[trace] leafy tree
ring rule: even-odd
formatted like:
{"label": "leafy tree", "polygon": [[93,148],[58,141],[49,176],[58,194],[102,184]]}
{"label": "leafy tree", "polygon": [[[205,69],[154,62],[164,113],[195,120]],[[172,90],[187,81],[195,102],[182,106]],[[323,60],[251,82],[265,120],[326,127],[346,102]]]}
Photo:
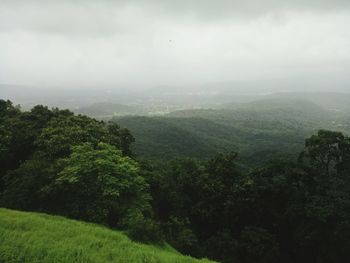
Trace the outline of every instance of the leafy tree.
{"label": "leafy tree", "polygon": [[101,142],[108,143],[122,150],[125,155],[131,155],[130,145],[133,141],[133,137],[127,129],[121,129],[117,124],[111,124],[107,125],[103,122],[82,115],[76,116],[72,115],[68,116],[64,115],[60,115],[57,117],[52,119],[43,130],[36,142],[36,144],[42,152],[48,153],[48,158],[52,159],[65,157],[69,155],[71,151],[71,147],[77,145],[88,142],[95,146]]}
{"label": "leafy tree", "polygon": [[132,210],[132,212],[127,214],[126,218],[124,220],[124,227],[129,237],[136,241],[140,241],[146,243],[151,243],[160,245],[164,245],[164,235],[160,223],[149,217],[147,217],[138,209],[136,210]]}
{"label": "leafy tree", "polygon": [[0,100],[0,118],[8,117],[12,117],[17,116],[20,112],[19,106],[15,107],[11,101],[7,100],[6,101],[1,99]]}
{"label": "leafy tree", "polygon": [[90,143],[95,149],[101,142],[110,143],[119,148],[122,144],[127,150],[133,138],[126,129],[121,129],[116,124],[113,130],[104,123],[84,116],[75,116],[70,111],[55,109],[50,110],[46,107],[40,105],[36,106],[29,112],[22,112],[8,101],[0,101],[1,114],[0,133],[4,136],[0,137],[0,164],[0,183],[0,192],[2,196],[0,202],[3,206],[27,210],[47,211],[53,213],[62,213],[63,196],[59,194],[54,195],[53,186],[59,172],[63,170],[65,165],[60,159],[69,157],[73,147],[85,143]]}
{"label": "leafy tree", "polygon": [[312,166],[316,166],[319,170],[324,172],[328,174],[340,172],[344,170],[349,168],[350,156],[350,139],[344,136],[341,132],[337,132],[324,130],[320,130],[317,135],[314,135],[307,139],[305,143],[305,149],[302,153],[300,157],[301,160],[308,160]]}
{"label": "leafy tree", "polygon": [[134,138],[128,129],[124,128],[120,128],[120,126],[113,122],[109,122],[108,125],[108,130],[111,136],[109,143],[112,145],[118,146],[122,151],[123,155],[129,156],[133,155],[130,148],[131,143],[135,142]]}
{"label": "leafy tree", "polygon": [[62,198],[62,205],[59,211],[67,216],[106,224],[113,226],[121,225],[124,217],[133,210],[142,211],[149,209],[149,196],[147,193],[147,185],[144,179],[140,176],[138,164],[128,157],[123,157],[121,151],[110,145],[103,143],[99,143],[96,147],[90,143],[85,144],[73,147],[72,155],[60,161],[60,165],[65,168],[58,174],[52,186],[54,192]]}
{"label": "leafy tree", "polygon": [[43,159],[37,158],[33,158],[33,159],[25,161],[19,168],[8,172],[4,178],[5,189],[0,200],[0,205],[10,208],[22,210],[28,210],[45,211],[45,207],[50,206],[44,197],[42,191],[42,187],[50,183],[56,171],[52,165]]}
{"label": "leafy tree", "polygon": [[20,163],[30,158],[37,149],[35,142],[42,130],[48,123],[51,119],[60,115],[71,115],[72,113],[68,111],[61,111],[57,109],[51,110],[41,105],[34,106],[29,112],[21,112],[18,107],[14,107],[10,101],[5,102],[0,100],[0,106],[1,110],[0,115],[1,122],[0,123],[0,134],[2,135],[0,141],[0,164],[2,173],[5,174],[7,170],[12,170],[18,167]]}
{"label": "leafy tree", "polygon": [[101,142],[108,142],[108,131],[105,127],[103,122],[100,122],[85,116],[60,116],[53,118],[43,130],[36,142],[36,144],[42,152],[46,153],[48,158],[55,159],[69,156],[71,152],[71,147],[84,143],[90,143],[95,146]]}
{"label": "leafy tree", "polygon": [[220,154],[204,165],[191,159],[179,159],[175,160],[162,172],[163,176],[155,176],[150,181],[152,192],[154,210],[155,210],[163,225],[167,240],[176,248],[185,253],[190,253],[197,256],[204,256],[210,249],[204,245],[205,241],[215,235],[225,227],[227,223],[225,216],[225,204],[228,194],[234,183],[241,176],[236,166],[236,153],[230,154]]}
{"label": "leafy tree", "polygon": [[[4,101],[0,100],[0,156],[0,178],[3,178],[7,171],[17,168],[23,162],[31,157],[36,149],[34,142],[43,128],[54,115],[59,113],[59,110],[55,114],[46,107],[40,105],[36,106],[29,112],[21,112],[18,107],[14,107],[10,101]],[[0,190],[4,187],[0,187]]]}

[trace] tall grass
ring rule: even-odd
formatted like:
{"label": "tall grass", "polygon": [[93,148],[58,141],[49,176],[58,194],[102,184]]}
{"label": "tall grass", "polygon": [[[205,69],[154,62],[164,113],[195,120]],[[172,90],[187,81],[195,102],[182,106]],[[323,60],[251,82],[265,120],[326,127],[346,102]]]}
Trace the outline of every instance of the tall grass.
{"label": "tall grass", "polygon": [[151,263],[155,262],[164,263],[172,262],[181,263],[210,262],[206,260],[197,260],[189,257],[183,256],[169,247],[159,247],[140,244],[132,241],[126,237],[123,233],[111,230],[101,226],[68,219],[61,217],[36,213],[22,212],[5,209],[0,209],[0,263],[7,263],[99,263],[116,262],[121,263],[126,262],[130,263],[137,262]]}

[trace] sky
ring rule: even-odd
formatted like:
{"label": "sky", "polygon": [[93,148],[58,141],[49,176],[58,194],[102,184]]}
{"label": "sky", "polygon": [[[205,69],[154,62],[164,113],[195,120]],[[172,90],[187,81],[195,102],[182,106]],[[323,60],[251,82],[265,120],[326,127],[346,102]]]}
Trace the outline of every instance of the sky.
{"label": "sky", "polygon": [[122,83],[140,88],[166,85],[171,86],[187,86],[211,83],[229,83],[251,81],[264,83],[274,81],[289,83],[292,90],[294,81],[305,83],[320,83],[320,89],[350,91],[350,0],[344,0],[204,0],[129,0],[125,1],[99,0],[0,0],[0,84],[8,84],[49,86],[93,86],[100,87],[105,86],[120,87]]}

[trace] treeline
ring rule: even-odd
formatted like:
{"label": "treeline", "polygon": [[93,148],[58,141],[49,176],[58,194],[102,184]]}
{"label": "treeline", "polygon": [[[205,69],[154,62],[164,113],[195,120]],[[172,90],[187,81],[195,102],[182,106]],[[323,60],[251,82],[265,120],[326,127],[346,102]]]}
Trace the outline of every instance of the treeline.
{"label": "treeline", "polygon": [[220,154],[208,161],[202,162],[186,158],[158,162],[154,160],[138,160],[130,150],[130,144],[135,140],[127,129],[123,129],[114,123],[101,122],[85,116],[75,115],[69,111],[37,106],[27,112],[23,112],[9,101],[0,100],[0,206],[16,209],[45,212],[97,223],[124,230],[131,238],[144,242],[161,244],[167,242],[180,251],[198,257],[206,257],[223,262],[251,263],[256,262],[305,262],[309,263],[346,262],[350,255],[350,145],[350,139],[342,133],[322,130],[306,140],[305,148],[297,161],[272,160],[262,167],[245,173],[237,163],[237,153]]}

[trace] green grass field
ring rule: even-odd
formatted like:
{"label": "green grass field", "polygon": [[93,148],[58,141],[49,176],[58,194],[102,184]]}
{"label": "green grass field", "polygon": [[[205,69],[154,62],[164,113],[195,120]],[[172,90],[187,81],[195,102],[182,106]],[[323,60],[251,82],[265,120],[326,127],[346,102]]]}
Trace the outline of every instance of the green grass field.
{"label": "green grass field", "polygon": [[76,263],[135,262],[141,262],[150,263],[157,262],[161,263],[174,262],[182,263],[211,262],[207,260],[198,260],[184,256],[169,247],[159,247],[140,244],[132,241],[121,232],[111,230],[102,226],[71,220],[61,217],[36,213],[22,212],[5,209],[0,209],[0,263],[7,263]]}

